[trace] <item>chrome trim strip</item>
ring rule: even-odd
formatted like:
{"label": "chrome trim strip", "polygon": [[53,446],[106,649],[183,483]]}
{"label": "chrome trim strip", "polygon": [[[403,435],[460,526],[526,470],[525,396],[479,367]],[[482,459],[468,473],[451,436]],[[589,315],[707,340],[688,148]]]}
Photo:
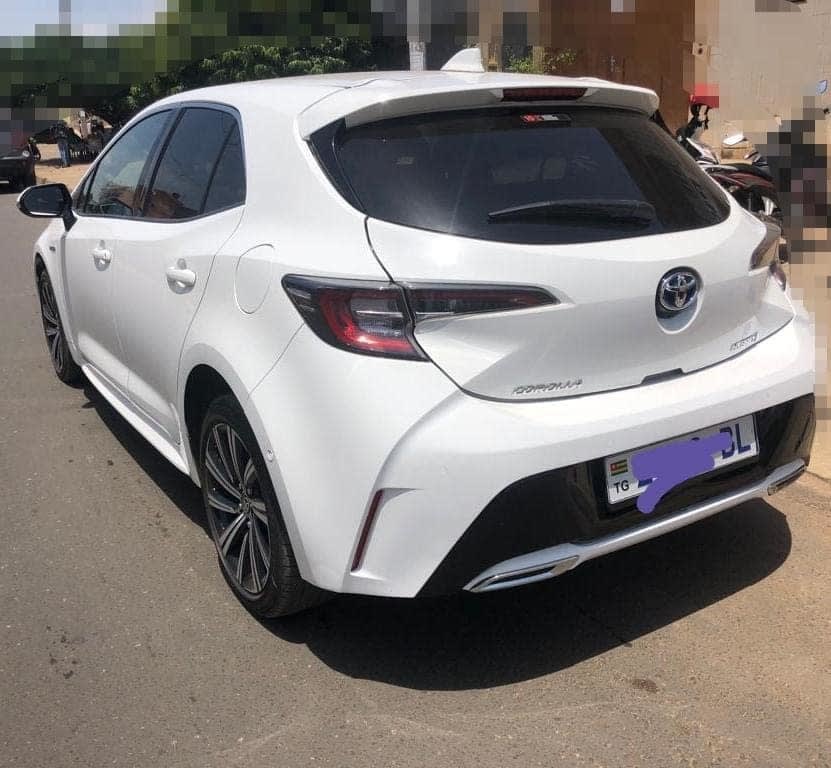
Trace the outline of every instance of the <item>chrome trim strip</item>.
{"label": "chrome trim strip", "polygon": [[581,544],[567,543],[506,560],[484,571],[465,586],[465,590],[478,593],[505,589],[548,579],[570,570],[587,561],[637,544],[675,530],[750,500],[772,495],[789,483],[797,479],[807,469],[803,460],[796,460],[777,469],[757,483],[688,508],[670,517]]}

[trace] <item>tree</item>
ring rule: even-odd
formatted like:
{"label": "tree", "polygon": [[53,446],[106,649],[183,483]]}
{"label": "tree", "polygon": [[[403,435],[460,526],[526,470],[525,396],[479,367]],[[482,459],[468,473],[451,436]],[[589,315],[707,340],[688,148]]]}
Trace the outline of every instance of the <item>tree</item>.
{"label": "tree", "polygon": [[[179,73],[193,62],[201,62],[229,50],[244,50],[251,47],[326,51],[328,45],[350,48],[350,39],[369,41],[371,34],[371,0],[350,1],[348,11],[340,0],[178,0],[178,9],[156,15],[156,24],[122,26],[120,35],[90,38],[71,34],[38,36],[21,41],[0,37],[0,107],[56,107],[120,101],[135,82],[144,84],[134,96],[140,102],[147,87],[165,90],[164,77]],[[329,71],[350,57],[332,51],[320,55],[333,60],[314,59],[311,65],[317,71]],[[218,71],[231,72],[228,77],[243,78],[241,63],[218,66]],[[252,74],[264,77],[271,63],[258,62],[262,66]],[[304,64],[291,64],[290,72],[306,71]],[[337,38],[340,43],[327,43],[328,38]],[[312,61],[297,57],[293,61]]]}
{"label": "tree", "polygon": [[564,70],[573,65],[577,59],[577,53],[570,49],[561,49],[550,55],[546,54],[539,60],[535,60],[534,55],[518,58],[510,57],[505,67],[506,71],[529,74],[553,74]]}
{"label": "tree", "polygon": [[372,68],[372,46],[364,41],[338,38],[326,38],[319,46],[293,48],[258,45],[249,45],[225,51],[181,67],[174,73],[162,74],[123,90],[120,94],[85,103],[87,107],[114,125],[123,123],[139,110],[162,97],[199,87],[229,83],[303,74],[319,74]]}

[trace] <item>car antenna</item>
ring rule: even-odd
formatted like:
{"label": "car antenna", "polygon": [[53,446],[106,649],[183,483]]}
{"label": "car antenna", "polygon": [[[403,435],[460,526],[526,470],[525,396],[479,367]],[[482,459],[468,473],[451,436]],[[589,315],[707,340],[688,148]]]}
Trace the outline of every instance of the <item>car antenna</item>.
{"label": "car antenna", "polygon": [[462,49],[447,61],[440,71],[451,72],[484,73],[485,69],[483,64],[481,51],[478,46]]}

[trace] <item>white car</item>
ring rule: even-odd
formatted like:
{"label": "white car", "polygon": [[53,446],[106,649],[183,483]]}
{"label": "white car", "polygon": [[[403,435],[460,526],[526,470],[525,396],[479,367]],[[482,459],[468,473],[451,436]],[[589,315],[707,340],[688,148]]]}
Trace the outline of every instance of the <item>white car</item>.
{"label": "white car", "polygon": [[61,184],[29,188],[18,201],[24,214],[56,217],[36,243],[34,261],[45,331],[57,375],[66,382],[84,374],[116,410],[172,463],[202,488],[207,516],[227,581],[248,609],[261,616],[291,614],[334,592],[407,597],[462,590],[485,592],[550,578],[598,556],[641,542],[777,489],[796,478],[807,466],[814,429],[814,343],[808,318],[794,307],[777,256],[778,232],[741,209],[650,119],[659,105],[654,91],[597,80],[491,73],[441,71],[327,75],[238,84],[188,92],[161,100],[137,115],[107,146],[72,195]]}

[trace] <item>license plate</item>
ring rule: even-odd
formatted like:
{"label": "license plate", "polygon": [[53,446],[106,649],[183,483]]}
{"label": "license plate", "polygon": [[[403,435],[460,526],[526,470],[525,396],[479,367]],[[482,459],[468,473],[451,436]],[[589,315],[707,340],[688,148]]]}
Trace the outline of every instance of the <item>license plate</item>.
{"label": "license plate", "polygon": [[714,464],[713,470],[748,459],[758,455],[759,449],[753,416],[749,415],[692,433],[604,459],[608,499],[611,504],[616,504],[639,496],[645,492],[652,480],[639,481],[632,470],[632,458],[641,453],[666,445],[715,436],[722,432],[730,434],[732,446],[726,450],[720,450],[713,454]]}

